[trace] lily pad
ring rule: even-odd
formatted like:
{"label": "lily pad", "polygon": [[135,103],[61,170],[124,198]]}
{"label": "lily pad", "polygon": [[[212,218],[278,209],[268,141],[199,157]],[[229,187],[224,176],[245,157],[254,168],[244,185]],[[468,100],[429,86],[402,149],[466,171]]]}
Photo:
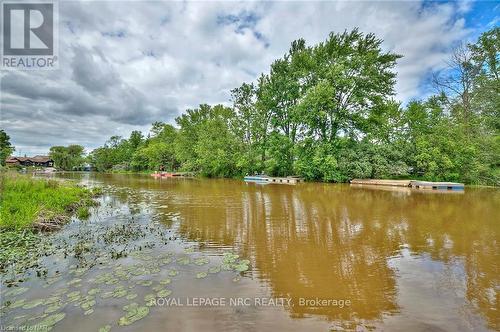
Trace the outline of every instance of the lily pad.
{"label": "lily pad", "polygon": [[160,284],[163,285],[169,284],[171,283],[171,279],[170,278],[166,278],[164,279],[159,281]]}
{"label": "lily pad", "polygon": [[22,306],[23,309],[31,309],[43,304],[44,302],[44,300],[42,299],[35,299],[37,300],[33,300],[27,303]]}
{"label": "lily pad", "polygon": [[54,297],[50,297],[46,299],[45,299],[43,304],[46,305],[48,305],[53,304],[60,301],[62,299],[58,296],[52,296]]}
{"label": "lily pad", "polygon": [[66,314],[62,312],[60,313],[54,314],[47,317],[37,325],[39,326],[43,326],[50,327],[50,328],[60,321],[65,318]]}
{"label": "lily pad", "polygon": [[55,304],[53,304],[47,307],[44,312],[45,313],[49,314],[55,312],[59,310],[66,305],[58,303],[57,303]]}
{"label": "lily pad", "polygon": [[73,279],[66,284],[69,286],[75,285],[81,282],[82,280],[83,279],[76,278],[74,279]]}
{"label": "lily pad", "polygon": [[161,259],[161,261],[162,265],[166,265],[171,263],[172,261],[172,259],[170,258],[165,258]]}
{"label": "lily pad", "polygon": [[172,292],[171,290],[167,289],[162,289],[164,290],[160,290],[157,294],[157,297],[165,297],[169,296]]}
{"label": "lily pad", "polygon": [[109,291],[108,291],[101,293],[100,297],[104,299],[111,298],[113,296],[113,292]]}
{"label": "lily pad", "polygon": [[204,265],[209,263],[209,259],[205,257],[201,257],[203,258],[198,258],[194,260],[194,264],[198,265],[199,266]]}
{"label": "lily pad", "polygon": [[154,305],[154,301],[156,298],[155,294],[147,294],[146,296],[145,294],[144,300],[146,304],[146,306],[152,306]]}
{"label": "lily pad", "polygon": [[127,295],[126,298],[127,300],[131,300],[136,298],[138,295],[135,293],[131,293]]}
{"label": "lily pad", "polygon": [[110,332],[111,328],[111,325],[106,325],[104,326],[100,328],[99,328],[98,332]]}
{"label": "lily pad", "polygon": [[81,304],[81,308],[86,311],[90,310],[96,303],[96,301],[94,300],[88,300],[90,301],[86,301]]}
{"label": "lily pad", "polygon": [[138,283],[137,284],[147,287],[151,286],[153,282],[150,280],[140,280],[136,282]]}
{"label": "lily pad", "polygon": [[81,295],[79,294],[82,292],[78,291],[74,291],[69,293],[66,295],[68,298],[75,298]]}
{"label": "lily pad", "polygon": [[19,288],[15,288],[4,293],[4,296],[8,297],[9,296],[16,296],[24,293],[29,290],[27,289],[29,288],[21,287]]}
{"label": "lily pad", "polygon": [[169,276],[173,277],[178,275],[180,273],[176,270],[170,270],[168,274]]}
{"label": "lily pad", "polygon": [[25,299],[21,299],[19,300],[18,300],[12,303],[9,307],[13,309],[21,307],[25,304],[26,300]]}
{"label": "lily pad", "polygon": [[199,272],[196,274],[196,278],[199,279],[207,277],[207,273],[205,272]]}
{"label": "lily pad", "polygon": [[212,274],[219,273],[221,270],[220,266],[213,266],[215,267],[210,267],[208,270],[208,272]]}
{"label": "lily pad", "polygon": [[89,295],[95,295],[101,292],[101,289],[99,288],[94,288],[90,289],[87,293]]}
{"label": "lily pad", "polygon": [[177,263],[181,265],[185,265],[189,264],[190,261],[188,257],[181,257],[183,258],[178,258],[176,261]]}
{"label": "lily pad", "polygon": [[128,310],[125,311],[127,311],[126,315],[120,318],[118,322],[118,325],[122,326],[126,326],[131,324],[145,317],[149,314],[149,308],[145,306],[131,306],[133,307],[126,306]]}
{"label": "lily pad", "polygon": [[235,267],[233,267],[235,271],[242,272],[247,271],[249,269],[248,265],[243,263],[239,263],[239,264],[233,266]]}
{"label": "lily pad", "polygon": [[150,288],[155,291],[159,291],[159,290],[163,289],[164,286],[160,284],[156,285]]}
{"label": "lily pad", "polygon": [[234,263],[239,257],[240,256],[232,253],[224,253],[223,258],[223,263],[230,264]]}

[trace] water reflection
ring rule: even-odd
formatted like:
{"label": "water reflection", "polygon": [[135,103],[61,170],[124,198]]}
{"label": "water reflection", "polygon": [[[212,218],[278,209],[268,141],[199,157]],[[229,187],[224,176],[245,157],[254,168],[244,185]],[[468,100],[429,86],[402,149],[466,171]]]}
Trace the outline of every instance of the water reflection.
{"label": "water reflection", "polygon": [[134,197],[123,193],[117,196],[125,202],[131,200],[148,203],[155,194],[156,209],[169,215],[176,214],[180,219],[178,231],[181,236],[191,241],[197,241],[207,248],[235,247],[253,262],[253,274],[269,287],[274,297],[291,297],[296,305],[300,298],[349,299],[353,304],[348,308],[299,306],[287,307],[292,317],[322,317],[332,322],[333,326],[351,327],[359,324],[367,327],[385,324],[386,328],[435,329],[499,329],[500,224],[497,216],[500,199],[500,192],[495,189],[467,189],[463,195],[429,194],[408,190],[382,190],[344,185],[306,184],[295,186],[268,185],[261,186],[234,180],[184,180],[180,179],[154,180],[147,177],[127,176],[107,176],[103,181],[116,185],[140,190]]}

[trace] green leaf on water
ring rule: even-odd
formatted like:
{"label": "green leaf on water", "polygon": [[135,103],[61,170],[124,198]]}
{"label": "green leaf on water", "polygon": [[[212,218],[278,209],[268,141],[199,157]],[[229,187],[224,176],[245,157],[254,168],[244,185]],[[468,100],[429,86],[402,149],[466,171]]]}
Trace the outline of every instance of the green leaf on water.
{"label": "green leaf on water", "polygon": [[215,267],[210,267],[208,270],[208,272],[212,274],[219,273],[221,270],[220,266],[213,266]]}
{"label": "green leaf on water", "polygon": [[247,266],[249,265],[241,263],[239,264],[233,266],[235,267],[233,267],[235,271],[242,272],[247,271],[249,267]]}
{"label": "green leaf on water", "polygon": [[87,293],[89,295],[95,295],[99,293],[100,291],[101,293],[101,289],[99,288],[94,288],[90,289]]}
{"label": "green leaf on water", "polygon": [[144,300],[146,304],[146,306],[153,306],[154,304],[154,302],[156,298],[155,294],[147,294],[146,296],[145,294]]}
{"label": "green leaf on water", "polygon": [[57,311],[63,307],[65,306],[65,304],[55,303],[57,304],[53,304],[47,307],[44,312],[45,313],[49,314]]}
{"label": "green leaf on water", "polygon": [[113,296],[113,292],[109,291],[105,291],[107,292],[101,293],[100,297],[101,295],[101,298],[105,299],[110,298]]}
{"label": "green leaf on water", "polygon": [[90,300],[85,302],[84,301],[81,305],[81,308],[86,311],[90,310],[96,303],[96,301],[94,300]]}
{"label": "green leaf on water", "polygon": [[118,325],[122,326],[126,326],[131,324],[143,318],[149,314],[149,308],[145,306],[130,308],[127,311],[126,315],[120,318],[118,322]]}
{"label": "green leaf on water", "polygon": [[66,314],[62,312],[60,313],[54,314],[47,317],[37,325],[40,326],[44,326],[51,327],[53,326],[60,321],[65,318]]}
{"label": "green leaf on water", "polygon": [[90,309],[86,311],[85,310],[84,315],[89,315],[93,313],[94,311],[94,309]]}
{"label": "green leaf on water", "polygon": [[207,273],[205,272],[199,272],[196,274],[196,278],[199,279],[207,277]]}
{"label": "green leaf on water", "polygon": [[54,297],[50,297],[46,299],[45,299],[43,304],[46,305],[53,304],[60,301],[62,299],[58,296],[52,296]]}
{"label": "green leaf on water", "polygon": [[138,295],[135,293],[131,293],[127,295],[126,298],[127,300],[131,300],[136,298]]}
{"label": "green leaf on water", "polygon": [[82,280],[83,279],[76,278],[74,279],[73,279],[66,284],[68,286],[76,285],[77,284],[81,282]]}
{"label": "green leaf on water", "polygon": [[100,328],[99,328],[98,332],[110,332],[111,328],[111,325],[106,325],[104,326]]}
{"label": "green leaf on water", "polygon": [[44,303],[44,299],[35,299],[37,300],[33,300],[27,303],[22,306],[23,309],[31,309],[38,306],[43,304]]}
{"label": "green leaf on water", "polygon": [[160,290],[157,294],[157,297],[165,297],[169,296],[172,292],[171,290],[167,289],[162,289],[164,290]]}
{"label": "green leaf on water", "polygon": [[21,299],[19,300],[18,300],[12,303],[9,307],[13,309],[18,308],[24,305],[26,300],[25,299]]}
{"label": "green leaf on water", "polygon": [[181,265],[185,265],[189,264],[190,261],[188,257],[181,257],[183,258],[178,258],[176,261],[177,263]]}
{"label": "green leaf on water", "polygon": [[136,283],[143,286],[147,287],[151,286],[153,282],[150,280],[138,280]]}
{"label": "green leaf on water", "polygon": [[21,287],[19,288],[15,288],[4,293],[4,296],[8,297],[9,296],[14,296],[22,294],[29,290],[28,289],[28,288]]}
{"label": "green leaf on water", "polygon": [[130,311],[138,308],[140,306],[135,302],[133,302],[129,304],[124,306],[123,309],[125,311]]}
{"label": "green leaf on water", "polygon": [[198,265],[199,266],[204,265],[209,263],[209,259],[205,257],[201,257],[203,258],[198,258],[194,260],[194,264]]}
{"label": "green leaf on water", "polygon": [[75,298],[79,296],[80,296],[80,291],[75,291],[71,292],[65,295],[69,298]]}
{"label": "green leaf on water", "polygon": [[170,270],[168,274],[169,276],[173,277],[178,275],[180,273],[176,270]]}
{"label": "green leaf on water", "polygon": [[160,284],[156,285],[150,288],[155,291],[159,291],[159,290],[163,289],[164,286]]}
{"label": "green leaf on water", "polygon": [[162,280],[161,279],[159,283],[162,285],[170,284],[171,283],[171,279],[170,278],[166,278]]}
{"label": "green leaf on water", "polygon": [[172,259],[170,258],[164,258],[161,260],[161,264],[164,265],[170,264],[172,261]]}
{"label": "green leaf on water", "polygon": [[239,257],[240,256],[232,253],[224,253],[223,256],[223,263],[230,264],[234,263]]}

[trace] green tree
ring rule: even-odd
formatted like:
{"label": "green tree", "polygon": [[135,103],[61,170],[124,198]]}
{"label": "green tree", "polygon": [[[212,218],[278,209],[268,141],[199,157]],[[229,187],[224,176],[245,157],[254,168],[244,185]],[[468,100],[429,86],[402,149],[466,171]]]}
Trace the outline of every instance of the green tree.
{"label": "green tree", "polygon": [[80,166],[84,161],[84,147],[79,145],[70,145],[66,147],[62,146],[54,146],[50,148],[49,156],[53,159],[56,167],[65,170],[72,170],[76,167]]}
{"label": "green tree", "polygon": [[5,164],[6,159],[10,156],[15,149],[11,144],[9,135],[3,130],[0,130],[0,165],[4,166]]}

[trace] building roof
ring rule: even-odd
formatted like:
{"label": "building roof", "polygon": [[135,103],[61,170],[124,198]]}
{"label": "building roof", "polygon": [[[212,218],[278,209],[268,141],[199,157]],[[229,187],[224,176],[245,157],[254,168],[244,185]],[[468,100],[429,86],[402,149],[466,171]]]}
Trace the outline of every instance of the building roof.
{"label": "building roof", "polygon": [[44,163],[51,161],[53,161],[53,159],[48,156],[36,155],[38,156],[30,157],[23,157],[11,156],[6,159],[6,162],[9,163],[14,163],[18,161],[20,162],[31,161],[31,162]]}

